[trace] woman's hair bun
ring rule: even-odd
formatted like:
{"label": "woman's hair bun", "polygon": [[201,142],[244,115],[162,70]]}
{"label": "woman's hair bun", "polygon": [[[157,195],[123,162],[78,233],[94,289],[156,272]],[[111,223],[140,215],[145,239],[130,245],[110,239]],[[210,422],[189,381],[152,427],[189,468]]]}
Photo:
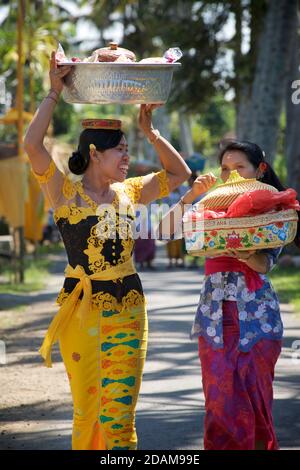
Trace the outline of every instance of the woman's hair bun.
{"label": "woman's hair bun", "polygon": [[70,158],[69,157],[68,165],[71,172],[77,175],[80,175],[84,173],[89,163],[89,155],[87,160],[84,156],[83,156],[79,150],[73,152]]}

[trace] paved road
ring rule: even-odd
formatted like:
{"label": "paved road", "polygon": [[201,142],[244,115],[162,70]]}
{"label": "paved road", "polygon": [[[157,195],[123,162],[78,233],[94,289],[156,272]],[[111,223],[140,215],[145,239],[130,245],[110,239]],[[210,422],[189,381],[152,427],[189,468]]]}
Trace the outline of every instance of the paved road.
{"label": "paved road", "polygon": [[[137,410],[137,424],[140,449],[203,449],[203,431],[204,405],[199,364],[197,353],[197,343],[189,340],[189,333],[198,299],[202,276],[198,270],[166,270],[166,260],[162,258],[157,264],[156,272],[146,271],[141,273],[144,288],[147,295],[150,333],[148,354],[143,383]],[[72,409],[67,379],[58,352],[54,354],[55,366],[51,370],[41,367],[41,361],[36,353],[49,320],[56,310],[54,303],[56,293],[61,285],[64,260],[58,258],[56,267],[45,291],[25,297],[29,305],[26,309],[0,312],[0,325],[4,332],[1,336],[6,341],[8,362],[6,366],[0,366],[1,408],[2,424],[0,430],[0,449],[70,449],[70,441]],[[295,315],[289,305],[282,305],[283,320],[285,325],[284,348],[276,370],[274,416],[281,449],[300,449],[300,360],[292,362],[292,342],[300,339],[300,315]],[[10,300],[6,298],[0,298],[1,305]]]}

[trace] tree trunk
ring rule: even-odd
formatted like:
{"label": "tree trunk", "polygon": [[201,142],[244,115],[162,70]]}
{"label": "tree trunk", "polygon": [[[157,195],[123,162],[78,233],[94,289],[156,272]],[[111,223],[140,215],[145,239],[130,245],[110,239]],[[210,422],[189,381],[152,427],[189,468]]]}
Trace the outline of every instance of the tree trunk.
{"label": "tree trunk", "polygon": [[194,152],[192,136],[191,129],[191,124],[189,115],[185,114],[183,112],[179,114],[180,131],[180,135],[181,151],[182,151],[184,156],[186,157],[190,157]]}
{"label": "tree trunk", "polygon": [[245,83],[240,86],[239,93],[239,97],[236,103],[236,132],[237,138],[242,140],[245,139],[246,131],[249,126],[248,119],[249,121],[249,111],[251,104],[251,85]]}
{"label": "tree trunk", "polygon": [[24,231],[24,227],[18,227],[14,229],[13,228],[14,248],[13,262],[14,270],[14,282],[18,284],[24,283],[24,262],[25,248]]}
{"label": "tree trunk", "polygon": [[[243,139],[250,124],[249,118],[250,114],[251,98],[251,91],[255,73],[255,67],[257,59],[258,43],[264,21],[266,6],[266,0],[250,0],[247,11],[245,5],[240,1],[233,1],[231,9],[235,16],[235,35],[232,41],[234,49],[234,63],[235,77],[233,81],[236,96],[235,100],[236,106],[236,134],[238,138]],[[246,20],[250,31],[250,43],[248,53],[243,53],[242,49],[243,39],[243,29]]]}
{"label": "tree trunk", "polygon": [[300,104],[294,104],[292,101],[292,95],[294,91],[291,86],[293,81],[299,79],[299,72],[300,58],[299,54],[300,44],[300,39],[298,31],[299,19],[295,16],[295,23],[293,29],[294,34],[292,46],[292,52],[290,64],[289,78],[286,91],[286,123],[285,146],[287,169],[287,184],[297,190],[297,191],[300,196],[300,141],[299,137],[300,121]]}
{"label": "tree trunk", "polygon": [[[23,136],[24,124],[23,120],[24,102],[24,81],[23,83],[24,64],[23,39],[25,15],[25,0],[19,0],[18,5],[17,30],[17,43],[18,53],[17,76],[17,100],[18,122],[18,155],[21,162],[24,158],[23,141]],[[25,250],[24,227],[15,228],[15,245],[16,267],[16,283],[24,283],[24,260]]]}
{"label": "tree trunk", "polygon": [[34,88],[34,73],[32,61],[33,40],[34,34],[32,23],[30,23],[29,28],[28,49],[28,67],[29,89],[29,113],[34,114],[36,107],[35,103]]}
{"label": "tree trunk", "polygon": [[257,60],[255,74],[251,95],[251,105],[248,111],[247,127],[244,129],[242,137],[254,142],[261,146],[266,153],[268,160],[272,163],[276,152],[279,123],[289,70],[289,60],[292,45],[294,21],[298,11],[297,0],[281,0],[273,1],[269,0],[267,4],[268,8],[265,16],[264,27],[260,36]]}
{"label": "tree trunk", "polygon": [[242,89],[242,79],[240,82],[238,71],[240,71],[242,66],[243,59],[242,50],[242,17],[243,11],[241,3],[241,0],[239,0],[232,3],[232,10],[235,16],[235,35],[233,39],[234,59],[234,69],[236,72],[233,84],[235,91],[236,119],[236,132],[238,136],[239,130],[243,125],[243,118],[246,114],[244,110],[242,95],[244,94],[244,86]]}

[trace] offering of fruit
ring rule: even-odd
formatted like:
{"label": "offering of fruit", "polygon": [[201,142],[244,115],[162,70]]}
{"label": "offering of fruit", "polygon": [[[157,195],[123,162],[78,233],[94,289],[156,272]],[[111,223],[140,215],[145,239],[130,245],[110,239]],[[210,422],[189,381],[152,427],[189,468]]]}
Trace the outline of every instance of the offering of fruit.
{"label": "offering of fruit", "polygon": [[134,53],[130,50],[118,47],[118,43],[111,42],[108,47],[98,49],[93,52],[92,57],[96,55],[98,63],[99,62],[115,62],[120,56],[125,58],[129,60],[128,61],[132,62],[136,62],[136,57]]}
{"label": "offering of fruit", "polygon": [[120,63],[129,63],[152,64],[169,64],[177,62],[182,56],[181,50],[177,47],[168,49],[162,57],[151,57],[143,59],[139,62],[137,62],[134,52],[124,48],[119,47],[117,43],[111,42],[107,47],[96,49],[89,57],[81,59],[79,57],[75,56],[70,59],[66,56],[63,47],[59,44],[56,54],[57,61],[62,64],[71,62],[76,63],[111,63],[115,62]]}

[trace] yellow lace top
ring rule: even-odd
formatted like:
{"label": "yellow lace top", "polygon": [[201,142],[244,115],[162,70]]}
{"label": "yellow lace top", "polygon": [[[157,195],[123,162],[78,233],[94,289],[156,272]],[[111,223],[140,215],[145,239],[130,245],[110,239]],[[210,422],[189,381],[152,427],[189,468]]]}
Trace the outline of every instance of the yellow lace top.
{"label": "yellow lace top", "polygon": [[[49,167],[43,175],[34,174],[39,182],[43,191],[54,211],[54,219],[59,230],[66,249],[69,264],[74,267],[79,264],[84,267],[86,274],[94,274],[127,261],[132,257],[134,245],[133,232],[134,234],[135,214],[134,205],[139,202],[143,185],[143,177],[130,178],[121,183],[114,183],[112,187],[116,193],[112,204],[100,206],[87,195],[81,182],[74,182],[60,172],[52,160]],[[125,305],[137,305],[144,301],[142,286],[138,275],[134,274],[112,281],[92,281],[92,302],[96,303],[99,308],[109,310],[121,309]],[[58,304],[62,304],[74,288],[78,280],[74,278],[66,277],[62,288],[57,299]],[[169,194],[168,182],[166,172],[163,170],[157,173],[153,173],[153,178],[157,178],[159,190],[158,197],[163,197]]]}

